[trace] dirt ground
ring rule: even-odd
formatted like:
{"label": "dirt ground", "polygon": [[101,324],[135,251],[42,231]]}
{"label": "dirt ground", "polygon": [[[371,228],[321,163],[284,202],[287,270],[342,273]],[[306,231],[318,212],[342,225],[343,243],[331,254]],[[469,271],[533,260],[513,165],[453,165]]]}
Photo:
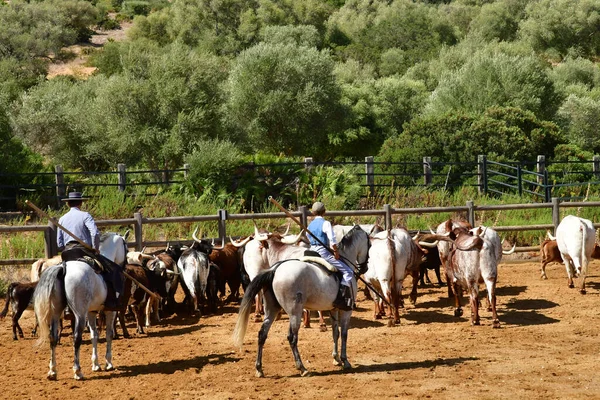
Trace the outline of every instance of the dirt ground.
{"label": "dirt ground", "polygon": [[[556,263],[548,267],[548,281],[539,279],[538,262],[504,263],[499,266],[498,304],[501,329],[492,329],[490,313],[482,311],[482,326],[470,327],[467,310],[462,318],[455,318],[445,294],[446,288],[430,287],[420,289],[416,307],[409,305],[403,314],[400,325],[393,327],[372,319],[372,303],[359,296],[359,309],[353,313],[348,349],[352,370],[346,373],[331,364],[331,331],[320,333],[315,314],[312,328],[300,330],[299,351],[312,376],[302,378],[295,369],[287,340],[287,316],[274,324],[266,344],[263,363],[266,377],[261,379],[253,376],[259,323],[250,322],[242,351],[233,347],[231,337],[238,310],[233,306],[223,307],[222,314],[198,318],[173,315],[158,326],[147,328],[149,333],[115,341],[113,347],[115,371],[92,373],[91,368],[91,345],[86,332],[81,352],[84,382],[72,379],[72,350],[70,329],[65,329],[62,345],[58,348],[58,382],[46,381],[50,349],[36,347],[34,338],[29,336],[34,324],[33,314],[28,311],[21,320],[27,338],[13,342],[9,318],[1,322],[0,329],[0,374],[3,378],[3,398],[46,398],[77,399],[86,398],[135,399],[171,398],[178,399],[207,398],[216,399],[371,398],[375,399],[398,397],[453,399],[538,398],[600,398],[600,375],[598,371],[598,303],[600,299],[600,261],[591,262],[587,296],[567,287],[564,268]],[[105,346],[103,338],[98,350],[103,357]],[[135,332],[134,322],[128,322],[129,332]]]}

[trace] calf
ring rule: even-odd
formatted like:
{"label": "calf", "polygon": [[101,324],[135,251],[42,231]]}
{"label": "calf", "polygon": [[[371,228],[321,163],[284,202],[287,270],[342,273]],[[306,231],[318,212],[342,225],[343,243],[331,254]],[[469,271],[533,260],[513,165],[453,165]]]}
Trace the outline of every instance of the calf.
{"label": "calf", "polygon": [[438,284],[440,287],[446,285],[441,279],[440,270],[441,262],[439,254],[439,251],[437,247],[433,247],[428,249],[428,251],[421,259],[419,275],[419,280],[421,287],[425,286],[425,280],[427,284],[431,284],[427,274],[427,270],[434,270],[437,278]]}
{"label": "calf", "polygon": [[[9,285],[6,296],[6,301],[4,309],[0,313],[0,319],[6,318],[9,306],[11,307],[13,314],[12,319],[13,339],[18,341],[17,334],[17,330],[22,339],[24,336],[23,332],[18,322],[24,311],[28,309],[33,311],[33,305],[31,302],[33,294],[37,285],[37,282],[27,282],[23,283],[19,282],[14,282]],[[33,334],[35,334],[35,330],[34,328]]]}
{"label": "calf", "polygon": [[225,284],[229,287],[230,293],[224,302],[237,302],[239,299],[240,286],[242,282],[240,259],[237,247],[231,243],[227,243],[221,248],[213,248],[213,249],[209,256],[210,261],[218,266],[220,279],[218,283],[218,289],[222,297],[226,295],[225,288]]}
{"label": "calf", "polygon": [[573,289],[573,276],[580,275],[580,293],[586,294],[585,286],[588,264],[595,246],[595,232],[591,221],[571,215],[567,215],[560,223],[557,228],[556,233],[557,245],[566,268],[568,277],[568,286]]}

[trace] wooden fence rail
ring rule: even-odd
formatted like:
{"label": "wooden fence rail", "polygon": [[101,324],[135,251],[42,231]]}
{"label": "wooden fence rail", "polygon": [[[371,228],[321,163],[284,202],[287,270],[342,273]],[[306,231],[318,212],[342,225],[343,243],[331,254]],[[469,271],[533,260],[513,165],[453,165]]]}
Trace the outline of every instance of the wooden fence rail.
{"label": "wooden fence rail", "polygon": [[[328,211],[328,217],[348,217],[371,216],[384,217],[384,227],[392,227],[392,219],[393,215],[408,214],[442,213],[446,212],[463,213],[471,224],[475,226],[476,212],[507,210],[515,210],[547,208],[551,210],[552,223],[516,226],[496,226],[493,228],[499,232],[543,230],[550,230],[554,231],[560,222],[560,208],[589,207],[600,207],[600,202],[560,202],[558,198],[553,198],[551,203],[508,204],[504,205],[475,205],[473,201],[468,201],[465,206],[413,208],[394,208],[389,205],[384,205],[382,209],[372,210]],[[219,237],[226,241],[228,236],[226,221],[243,220],[286,219],[286,214],[282,212],[247,214],[230,214],[225,210],[221,209],[214,215],[165,217],[157,218],[145,218],[139,213],[135,213],[133,218],[95,221],[99,227],[116,226],[129,226],[134,228],[134,241],[128,243],[128,247],[140,251],[145,247],[162,247],[170,243],[192,244],[192,240],[187,239],[163,241],[144,241],[143,236],[144,226],[167,223],[212,222],[218,222]],[[6,226],[0,225],[0,233],[40,232],[44,232],[45,250],[45,257],[51,257],[59,253],[56,244],[56,226],[50,222],[46,225]],[[308,225],[309,209],[305,206],[301,206],[298,211],[290,212],[293,216],[298,217],[304,225]],[[0,266],[30,264],[38,259],[13,259],[11,260],[0,260]],[[540,250],[538,245],[528,247],[517,247],[516,251],[523,252]],[[594,223],[594,228],[600,228],[600,223]]]}

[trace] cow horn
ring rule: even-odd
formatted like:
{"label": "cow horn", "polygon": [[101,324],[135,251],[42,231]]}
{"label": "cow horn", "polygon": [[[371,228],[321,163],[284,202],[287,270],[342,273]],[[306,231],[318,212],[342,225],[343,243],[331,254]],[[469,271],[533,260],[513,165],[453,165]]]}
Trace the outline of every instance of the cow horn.
{"label": "cow horn", "polygon": [[436,234],[436,233],[430,226],[429,229],[431,233],[432,234]]}
{"label": "cow horn", "polygon": [[303,229],[299,234],[295,236],[291,235],[286,237],[282,237],[281,240],[282,243],[289,244],[295,244],[300,238],[304,231]]}
{"label": "cow horn", "polygon": [[165,252],[169,250],[170,244],[169,242],[168,242],[164,251],[165,251]]}
{"label": "cow horn", "polygon": [[123,236],[123,240],[126,241],[127,241],[127,239],[130,233],[130,229],[129,230],[128,228]]}
{"label": "cow horn", "polygon": [[420,235],[420,230],[418,230],[416,234],[412,237],[413,240],[417,240],[417,239]]}
{"label": "cow horn", "polygon": [[[198,227],[197,226],[192,235],[192,236],[194,240],[194,241],[198,242],[202,241],[196,237],[196,232],[198,231]],[[202,237],[202,231],[200,234],[200,237]]]}
{"label": "cow horn", "polygon": [[483,238],[487,229],[487,227],[479,227],[480,230],[481,228],[481,233],[478,235]]}
{"label": "cow horn", "polygon": [[212,246],[214,250],[220,250],[224,249],[225,243],[225,239],[220,240],[222,241],[222,245],[218,247],[217,248],[214,244],[214,237],[212,241]]}
{"label": "cow horn", "polygon": [[255,234],[254,238],[257,240],[263,241],[268,239],[270,235],[266,234],[261,234],[258,230],[258,228],[255,222],[253,220],[255,229]]}
{"label": "cow horn", "polygon": [[508,251],[504,251],[503,249],[502,253],[505,255],[513,254],[515,251],[516,247],[516,243],[515,243],[512,248],[512,249]]}
{"label": "cow horn", "polygon": [[281,236],[283,237],[287,235],[289,231],[291,223],[288,223],[286,230]]}
{"label": "cow horn", "polygon": [[437,247],[437,245],[439,242],[439,240],[438,240],[434,242],[429,242],[419,241],[418,244],[423,247],[432,248]]}
{"label": "cow horn", "polygon": [[552,236],[552,235],[548,229],[547,231],[547,235],[550,240],[556,240],[556,237]]}
{"label": "cow horn", "polygon": [[234,241],[230,236],[230,240],[233,245],[238,248],[242,247],[252,239],[252,237],[250,236],[245,239],[241,241]]}
{"label": "cow horn", "polygon": [[167,269],[165,272],[167,275],[180,275],[180,273],[179,272],[175,272]]}

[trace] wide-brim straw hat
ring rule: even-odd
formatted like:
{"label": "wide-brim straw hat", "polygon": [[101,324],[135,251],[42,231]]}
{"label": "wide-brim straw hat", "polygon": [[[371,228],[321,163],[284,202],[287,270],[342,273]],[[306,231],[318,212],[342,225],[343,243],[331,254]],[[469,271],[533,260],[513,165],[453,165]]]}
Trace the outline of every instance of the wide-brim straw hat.
{"label": "wide-brim straw hat", "polygon": [[68,195],[68,197],[62,199],[62,201],[84,201],[89,200],[89,198],[83,197],[81,192],[70,192]]}

